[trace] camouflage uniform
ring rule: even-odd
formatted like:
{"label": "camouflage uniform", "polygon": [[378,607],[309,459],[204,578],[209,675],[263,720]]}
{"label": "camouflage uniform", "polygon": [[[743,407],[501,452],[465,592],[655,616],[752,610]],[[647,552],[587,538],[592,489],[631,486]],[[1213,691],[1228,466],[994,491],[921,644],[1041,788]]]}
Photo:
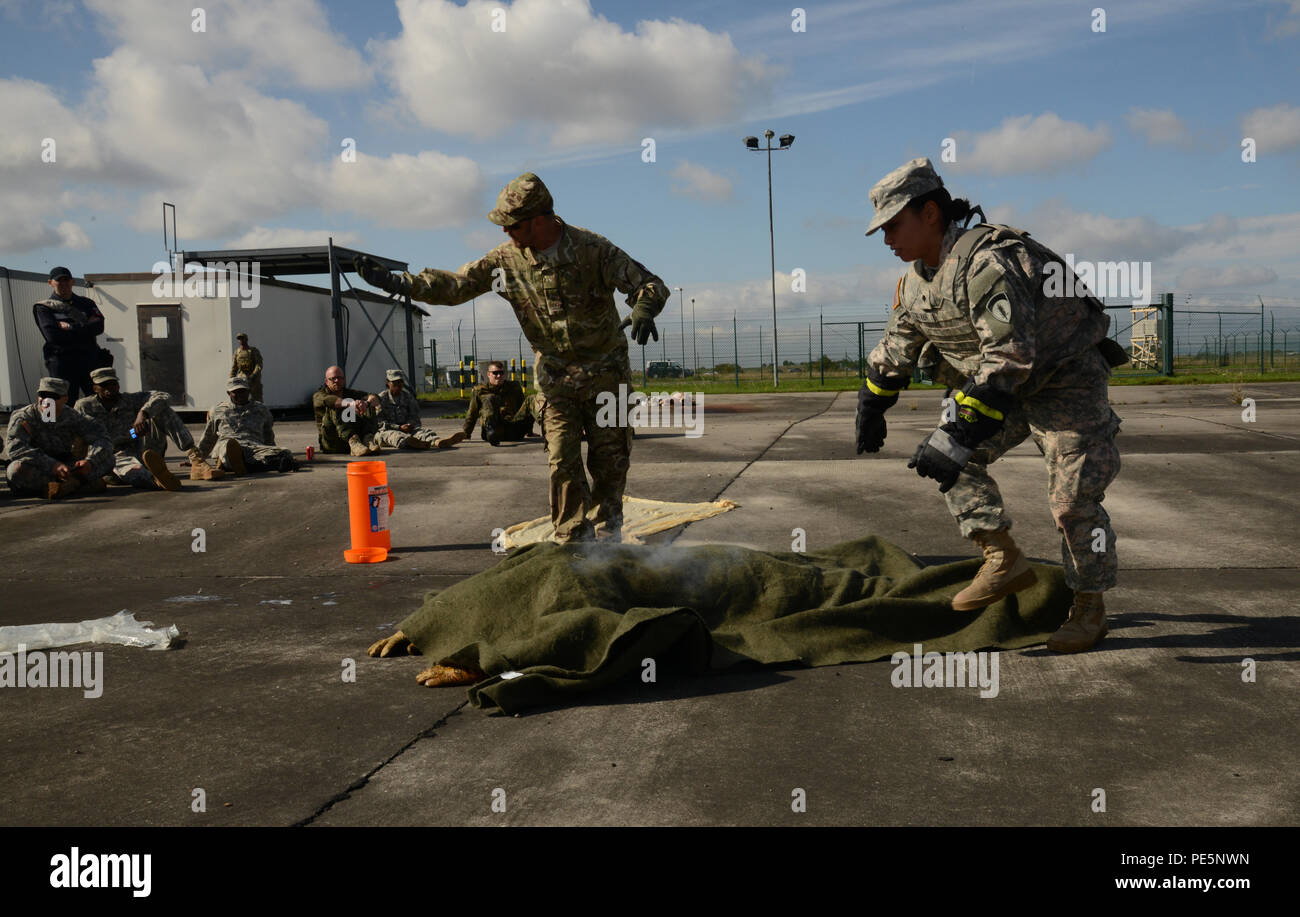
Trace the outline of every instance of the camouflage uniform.
{"label": "camouflage uniform", "polygon": [[25,406],[11,415],[6,434],[7,475],[10,488],[15,494],[46,495],[46,488],[54,479],[54,467],[61,462],[70,466],[83,455],[91,463],[91,475],[96,478],[107,474],[113,467],[113,448],[105,429],[96,421],[67,406],[56,419],[44,420],[39,403]]}
{"label": "camouflage uniform", "polygon": [[529,415],[528,400],[519,381],[507,380],[495,385],[485,382],[475,386],[471,393],[465,421],[462,430],[470,437],[481,412],[483,416],[482,438],[487,439],[486,425],[489,419],[493,420],[503,440],[522,440],[531,430],[532,423]]}
{"label": "camouflage uniform", "polygon": [[[601,533],[621,530],[623,496],[630,459],[631,427],[602,427],[595,423],[597,394],[630,384],[629,348],[612,295],[616,289],[628,295],[628,304],[657,316],[670,294],[664,282],[600,234],[560,222],[561,234],[553,255],[544,258],[531,248],[519,248],[509,241],[454,272],[427,269],[416,275],[402,274],[413,299],[436,305],[455,305],[494,291],[511,304],[526,338],[538,356],[535,370],[538,388],[547,398],[544,419],[550,468],[550,506],[555,539],[568,542],[590,536],[593,524]],[[506,186],[488,219],[505,227],[551,210],[551,196],[537,176],[527,172]],[[584,435],[588,442],[587,468],[593,481],[589,488],[582,466],[581,446]]]}
{"label": "camouflage uniform", "polygon": [[[275,468],[286,457],[293,458],[289,449],[275,445],[272,413],[264,404],[251,400],[241,407],[229,400],[218,403],[208,413],[204,434],[197,447],[200,455],[206,460],[216,446],[219,456],[229,439],[239,443],[247,465],[264,464]],[[254,466],[248,470],[259,470]]]}
{"label": "camouflage uniform", "polygon": [[[155,483],[153,473],[141,463],[143,451],[153,451],[164,457],[169,435],[181,450],[186,452],[195,446],[191,433],[169,405],[167,392],[151,392],[121,393],[118,402],[110,407],[94,394],[80,399],[74,407],[77,411],[101,424],[107,432],[114,451],[114,466],[111,472],[125,482],[137,487],[152,488]],[[150,420],[144,437],[132,438],[131,429],[138,414],[142,410]]]}
{"label": "camouflage uniform", "polygon": [[[387,388],[378,395],[381,402],[378,419],[379,429],[374,438],[380,445],[400,449],[409,438],[413,437],[432,446],[437,444],[438,438],[432,430],[423,428],[418,400],[409,390],[403,387],[396,400]],[[405,433],[399,428],[406,424],[411,424],[413,429],[410,434]]]}
{"label": "camouflage uniform", "polygon": [[346,399],[366,401],[370,393],[345,387],[338,396],[330,391],[324,384],[313,395],[313,410],[318,433],[318,441],[321,452],[349,454],[349,441],[352,436],[358,436],[364,444],[373,441],[379,429],[379,422],[373,411],[368,410],[365,414],[355,410],[355,420],[345,422],[342,417],[347,407],[341,403]]}
{"label": "camouflage uniform", "polygon": [[262,370],[263,366],[263,358],[258,348],[254,347],[245,348],[239,347],[234,351],[230,376],[242,375],[248,379],[252,401],[263,402]]}
{"label": "camouflage uniform", "polygon": [[[1105,489],[1118,473],[1121,461],[1114,439],[1121,423],[1108,404],[1109,364],[1098,349],[1109,325],[1105,313],[1092,297],[1047,297],[1043,291],[1045,265],[1060,258],[1037,242],[1006,227],[964,229],[951,222],[941,244],[939,268],[933,270],[917,259],[898,283],[895,307],[883,337],[867,359],[869,382],[877,392],[903,389],[924,346],[932,341],[949,368],[1009,403],[1001,430],[979,444],[945,499],[964,536],[1010,528],[1012,522],[986,466],[1031,435],[1049,467],[1049,503],[1061,537],[1066,584],[1077,592],[1102,592],[1116,585],[1115,535],[1102,505]],[[952,251],[964,232],[986,232],[963,259]],[[1095,528],[1105,533],[1105,551],[1093,552]]]}

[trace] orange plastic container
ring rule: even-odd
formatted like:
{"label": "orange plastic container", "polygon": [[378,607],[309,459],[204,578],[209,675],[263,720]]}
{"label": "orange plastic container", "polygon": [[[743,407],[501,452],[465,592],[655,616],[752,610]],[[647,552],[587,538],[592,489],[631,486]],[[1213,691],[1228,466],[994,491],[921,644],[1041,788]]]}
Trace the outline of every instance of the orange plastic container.
{"label": "orange plastic container", "polygon": [[391,547],[389,518],[395,508],[395,498],[387,482],[386,463],[381,461],[349,462],[347,472],[351,542],[352,547],[344,552],[345,560],[350,563],[377,563],[385,560]]}

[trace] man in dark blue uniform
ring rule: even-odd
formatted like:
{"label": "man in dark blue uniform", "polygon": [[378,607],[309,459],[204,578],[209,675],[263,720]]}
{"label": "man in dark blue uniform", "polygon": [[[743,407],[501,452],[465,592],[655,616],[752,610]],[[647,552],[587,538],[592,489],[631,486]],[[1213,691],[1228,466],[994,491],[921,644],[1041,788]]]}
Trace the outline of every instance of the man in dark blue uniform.
{"label": "man in dark blue uniform", "polygon": [[89,376],[91,370],[112,364],[111,354],[99,347],[96,337],[104,332],[104,316],[91,299],[72,293],[73,278],[68,268],[60,266],[50,270],[49,281],[54,295],[35,305],[36,320],[45,339],[43,351],[46,367],[50,376],[67,380],[69,384],[69,400],[73,404],[80,394],[90,394],[94,391]]}

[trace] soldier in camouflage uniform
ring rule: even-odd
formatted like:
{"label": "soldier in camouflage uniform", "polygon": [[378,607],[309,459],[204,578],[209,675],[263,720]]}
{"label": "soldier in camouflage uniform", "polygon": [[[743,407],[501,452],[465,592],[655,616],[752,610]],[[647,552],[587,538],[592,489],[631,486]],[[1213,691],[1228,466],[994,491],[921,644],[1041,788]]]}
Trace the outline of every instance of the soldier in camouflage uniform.
{"label": "soldier in camouflage uniform", "polygon": [[325,384],[313,394],[313,410],[318,433],[318,442],[322,452],[335,454],[348,453],[358,457],[381,452],[381,445],[375,441],[375,434],[380,430],[377,415],[380,405],[379,396],[370,393],[347,388],[343,370],[337,366],[331,366],[326,370]]}
{"label": "soldier in camouflage uniform", "polygon": [[1115,534],[1101,502],[1121,463],[1114,440],[1120,424],[1108,401],[1108,375],[1118,346],[1104,338],[1109,323],[1100,303],[1090,296],[1052,296],[1045,288],[1046,266],[1062,259],[1022,231],[987,224],[967,229],[957,223],[975,212],[965,200],[953,201],[928,159],[916,159],[890,173],[870,190],[875,213],[867,234],[884,228],[886,245],[911,266],[898,283],[895,306],[884,336],[867,359],[867,380],[860,393],[857,423],[858,453],[879,451],[886,435],[884,412],[897,401],[925,344],[932,341],[946,365],[968,380],[955,395],[956,414],[922,442],[908,466],[937,480],[962,533],[984,548],[985,563],[970,586],[953,597],[954,609],[975,610],[1034,583],[1036,575],[1010,536],[1011,521],[987,466],[1031,435],[1049,467],[1049,504],[1061,535],[1066,582],[1076,594],[1068,622],[1047,642],[1054,652],[1077,652],[1090,648],[1107,633],[1102,593],[1116,584]]}
{"label": "soldier in camouflage uniform", "polygon": [[528,402],[520,382],[505,378],[505,363],[493,361],[487,365],[487,381],[476,385],[472,390],[462,431],[465,436],[471,436],[481,412],[482,420],[481,438],[495,447],[502,441],[516,441],[525,439],[532,431],[532,420],[529,416]]}
{"label": "soldier in camouflage uniform", "polygon": [[[659,336],[653,319],[661,311],[669,292],[663,281],[602,236],[569,224],[554,215],[551,194],[535,173],[525,173],[505,186],[488,217],[512,239],[454,273],[435,269],[392,275],[371,259],[359,258],[357,268],[367,281],[392,293],[409,292],[410,298],[433,304],[456,305],[493,291],[509,301],[528,340],[539,356],[535,368],[538,387],[546,396],[545,424],[550,470],[550,502],[554,541],[569,542],[621,534],[623,494],[630,460],[631,428],[597,424],[597,395],[631,384],[628,348],[613,298],[615,289],[627,294],[632,310],[632,337],[640,344]],[[589,487],[582,467],[581,441],[588,440]]]}
{"label": "soldier in camouflage uniform", "polygon": [[230,379],[227,386],[229,399],[214,406],[208,414],[204,434],[198,446],[199,455],[204,459],[215,450],[222,468],[235,475],[272,470],[283,472],[296,471],[297,465],[290,450],[276,445],[271,412],[264,404],[252,400],[248,381],[241,375]]}
{"label": "soldier in camouflage uniform", "polygon": [[106,432],[100,424],[67,406],[69,385],[66,380],[50,377],[40,379],[37,402],[15,411],[10,418],[6,434],[7,475],[10,489],[16,494],[41,496],[55,499],[75,493],[101,493],[105,488],[103,477],[113,468],[113,449]]}
{"label": "soldier in camouflage uniform", "polygon": [[114,449],[113,478],[139,488],[158,488],[175,491],[180,489],[180,483],[168,469],[164,460],[168,435],[190,458],[192,480],[211,480],[224,476],[220,469],[213,469],[202,460],[189,431],[168,403],[168,394],[162,391],[122,393],[116,371],[110,367],[93,370],[90,374],[95,393],[77,401],[76,410],[105,426]]}
{"label": "soldier in camouflage uniform", "polygon": [[252,401],[264,402],[262,379],[263,359],[259,349],[255,347],[248,347],[248,333],[241,332],[237,336],[238,345],[232,356],[231,376],[241,375],[248,379]]}
{"label": "soldier in camouflage uniform", "polygon": [[419,403],[413,394],[405,388],[405,374],[399,369],[388,369],[386,373],[386,391],[379,396],[380,405],[378,414],[379,430],[373,439],[381,446],[412,449],[449,448],[461,440],[464,436],[454,436],[440,439],[433,431],[422,426]]}

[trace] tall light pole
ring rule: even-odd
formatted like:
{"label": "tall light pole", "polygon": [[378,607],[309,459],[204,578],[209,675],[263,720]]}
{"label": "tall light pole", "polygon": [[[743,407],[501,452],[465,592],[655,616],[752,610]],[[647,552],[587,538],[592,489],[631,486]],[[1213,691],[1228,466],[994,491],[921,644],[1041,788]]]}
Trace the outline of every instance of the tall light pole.
{"label": "tall light pole", "polygon": [[692,309],[692,333],[693,371],[698,373],[698,346],[696,326],[695,297],[691,299]]}
{"label": "tall light pole", "polygon": [[[745,146],[752,151],[767,151],[769,206],[769,224],[772,291],[773,323],[773,366],[774,388],[779,387],[777,339],[774,240],[773,201],[772,196],[771,163],[770,153],[774,150],[781,151],[788,149],[796,138],[791,134],[784,134],[779,139],[779,148],[773,148],[770,141],[776,135],[769,129],[763,132],[768,144],[760,148],[758,138],[752,136],[744,138]],[[762,356],[760,352],[760,366]]]}
{"label": "tall light pole", "polygon": [[679,318],[682,352],[682,359],[681,363],[683,370],[683,378],[685,375],[685,349],[684,326],[684,298],[683,287],[675,287],[679,293],[679,306],[680,304]]}

